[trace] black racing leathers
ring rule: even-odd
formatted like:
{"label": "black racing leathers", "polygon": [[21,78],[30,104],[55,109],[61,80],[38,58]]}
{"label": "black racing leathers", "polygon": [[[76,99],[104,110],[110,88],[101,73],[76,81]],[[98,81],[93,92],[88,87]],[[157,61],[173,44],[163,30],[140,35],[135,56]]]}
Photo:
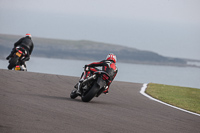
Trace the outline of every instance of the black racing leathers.
{"label": "black racing leathers", "polygon": [[14,45],[15,48],[20,45],[25,46],[23,47],[27,48],[28,51],[31,56],[32,51],[34,47],[34,45],[30,37],[26,36],[27,37],[24,37],[18,40]]}
{"label": "black racing leathers", "polygon": [[24,57],[26,58],[22,60],[24,61],[28,61],[30,58],[30,54],[31,56],[34,46],[34,45],[30,37],[26,36],[27,37],[24,37],[20,39],[14,44],[14,47],[13,52],[14,50],[17,46],[21,46],[25,48],[26,49],[28,53],[26,57]]}

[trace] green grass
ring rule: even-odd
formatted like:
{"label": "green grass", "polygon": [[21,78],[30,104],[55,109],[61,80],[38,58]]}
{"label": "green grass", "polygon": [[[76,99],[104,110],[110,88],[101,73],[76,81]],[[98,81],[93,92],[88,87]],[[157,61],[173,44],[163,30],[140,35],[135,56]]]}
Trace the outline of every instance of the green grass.
{"label": "green grass", "polygon": [[187,110],[200,114],[200,89],[185,87],[174,86],[168,85],[159,84],[149,83],[147,89],[146,88],[146,93],[155,98],[160,100],[164,102],[184,109]]}

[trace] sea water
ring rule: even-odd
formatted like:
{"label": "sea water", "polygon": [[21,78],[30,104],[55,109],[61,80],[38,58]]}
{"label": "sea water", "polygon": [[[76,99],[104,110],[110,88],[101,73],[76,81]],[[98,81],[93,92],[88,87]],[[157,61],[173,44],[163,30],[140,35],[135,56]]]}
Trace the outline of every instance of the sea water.
{"label": "sea water", "polygon": [[[118,69],[118,73],[115,79],[115,81],[122,81],[138,83],[158,83],[163,84],[180,86],[197,88],[200,89],[200,68],[190,67],[182,67],[168,66],[148,65],[132,64],[126,63],[122,63],[118,62],[117,65]],[[81,60],[55,59],[47,58],[31,57],[30,61],[26,62],[28,71],[33,72],[44,73],[62,75],[81,77],[80,76],[83,71],[83,68],[85,64],[89,64],[94,61]],[[0,60],[0,68],[3,69],[7,69],[8,64],[8,60]]]}

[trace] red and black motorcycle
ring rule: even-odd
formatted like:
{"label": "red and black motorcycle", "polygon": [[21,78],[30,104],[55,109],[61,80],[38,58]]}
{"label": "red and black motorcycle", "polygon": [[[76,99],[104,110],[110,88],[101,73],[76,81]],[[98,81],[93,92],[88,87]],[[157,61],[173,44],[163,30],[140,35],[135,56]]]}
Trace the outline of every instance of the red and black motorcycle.
{"label": "red and black motorcycle", "polygon": [[[97,71],[95,72],[93,73],[95,74],[90,74],[87,76],[86,77],[83,81],[79,82],[75,87],[76,89],[73,90],[70,95],[71,99],[75,99],[76,97],[80,96],[83,102],[87,102],[91,101],[94,97],[99,97],[107,88],[107,83],[108,83],[110,78],[108,74],[104,71]],[[77,94],[77,88],[79,84],[80,86],[80,88],[81,94]],[[84,75],[83,75],[84,77],[87,73],[87,71],[84,71]]]}
{"label": "red and black motorcycle", "polygon": [[26,49],[20,46],[18,46],[18,48],[17,46],[13,55],[10,59],[9,62],[8,69],[11,70],[14,68],[14,70],[23,71],[27,71],[26,67],[21,63],[23,59],[24,59],[27,54],[27,53]]}

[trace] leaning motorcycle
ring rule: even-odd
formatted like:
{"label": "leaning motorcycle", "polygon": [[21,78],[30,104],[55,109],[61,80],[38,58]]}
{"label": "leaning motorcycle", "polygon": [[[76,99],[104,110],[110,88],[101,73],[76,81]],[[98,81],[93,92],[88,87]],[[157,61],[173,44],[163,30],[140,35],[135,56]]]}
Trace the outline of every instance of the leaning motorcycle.
{"label": "leaning motorcycle", "polygon": [[27,52],[23,47],[19,46],[17,48],[16,46],[15,52],[11,58],[10,57],[8,68],[10,70],[15,69],[13,70],[22,71],[27,71],[26,67],[23,65],[21,65],[22,60],[24,59],[27,54]]}
{"label": "leaning motorcycle", "polygon": [[[78,83],[75,87],[76,88],[79,83],[80,86],[81,94],[78,94],[76,93],[77,89],[75,89],[72,91],[70,95],[71,99],[75,99],[76,97],[80,96],[82,101],[84,102],[88,102],[92,100],[95,97],[99,97],[107,88],[107,83],[108,83],[110,78],[108,74],[104,71],[96,71],[98,72],[94,72],[94,74],[90,75],[87,77],[82,81]],[[85,74],[88,72],[84,71],[84,75]]]}

